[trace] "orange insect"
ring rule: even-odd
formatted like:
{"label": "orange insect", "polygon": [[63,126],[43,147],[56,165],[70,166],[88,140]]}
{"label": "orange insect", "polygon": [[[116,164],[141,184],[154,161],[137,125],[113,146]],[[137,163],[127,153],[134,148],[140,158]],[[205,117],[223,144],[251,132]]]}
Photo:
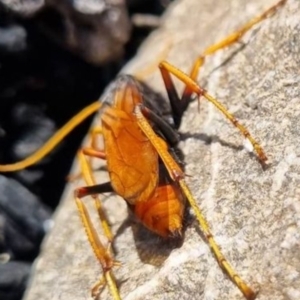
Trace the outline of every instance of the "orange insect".
{"label": "orange insect", "polygon": [[[199,98],[202,96],[215,105],[232,123],[252,145],[260,161],[263,165],[267,159],[262,148],[250,134],[248,130],[242,125],[215,99],[195,82],[200,68],[204,62],[205,56],[209,55],[238,41],[251,27],[275,12],[278,7],[284,4],[286,0],[282,0],[258,17],[249,22],[239,30],[220,42],[206,49],[195,63],[189,76],[185,74],[167,62],[161,62],[159,66],[169,97],[174,123],[172,128],[155,110],[147,100],[140,83],[131,76],[121,76],[116,82],[114,91],[109,99],[103,103],[97,102],[90,105],[73,118],[60,130],[37,152],[23,161],[13,164],[0,166],[0,171],[4,172],[20,170],[35,163],[48,153],[75,127],[91,114],[102,108],[101,125],[92,130],[91,146],[81,149],[78,154],[82,174],[88,186],[79,188],[75,192],[76,203],[90,243],[103,269],[103,275],[92,289],[93,296],[97,296],[101,287],[107,285],[114,300],[121,299],[120,294],[113,275],[113,267],[120,264],[114,258],[112,251],[103,245],[97,234],[84,204],[81,198],[88,195],[93,195],[102,226],[109,243],[114,240],[97,194],[112,191],[124,198],[134,213],[146,227],[164,238],[177,237],[181,235],[184,209],[187,201],[193,210],[205,237],[221,267],[242,292],[247,300],[254,299],[256,294],[239,276],[233,269],[222,253],[215,241],[207,223],[189,189],[184,180],[184,172],[173,151],[178,141],[176,130],[180,125],[182,115],[191,101],[192,94],[196,94]],[[85,156],[96,157],[106,160],[110,179],[110,183],[96,184],[91,168]],[[181,98],[178,95],[170,75],[172,74],[184,83],[186,87]],[[97,139],[99,135],[103,136],[104,150],[97,146]]]}

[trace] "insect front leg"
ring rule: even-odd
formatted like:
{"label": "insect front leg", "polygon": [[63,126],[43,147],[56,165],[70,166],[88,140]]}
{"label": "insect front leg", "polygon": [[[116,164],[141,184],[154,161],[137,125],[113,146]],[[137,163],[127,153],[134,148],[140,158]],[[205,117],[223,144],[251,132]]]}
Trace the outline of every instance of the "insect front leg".
{"label": "insect front leg", "polygon": [[[118,300],[121,299],[114,277],[112,270],[113,266],[118,266],[121,264],[114,260],[112,252],[110,248],[113,238],[107,219],[103,210],[101,202],[98,196],[93,193],[88,191],[87,188],[84,192],[84,188],[79,188],[75,190],[75,199],[77,207],[89,241],[96,257],[100,263],[103,271],[103,277],[96,283],[92,289],[92,294],[94,298],[99,294],[99,289],[106,285],[107,285],[114,300]],[[93,194],[94,201],[104,233],[108,241],[108,247],[104,246],[99,237],[92,222],[86,207],[81,198],[91,194]],[[89,188],[95,186],[95,179],[83,150],[80,150],[78,154],[79,163],[80,165],[82,174],[85,181]]]}

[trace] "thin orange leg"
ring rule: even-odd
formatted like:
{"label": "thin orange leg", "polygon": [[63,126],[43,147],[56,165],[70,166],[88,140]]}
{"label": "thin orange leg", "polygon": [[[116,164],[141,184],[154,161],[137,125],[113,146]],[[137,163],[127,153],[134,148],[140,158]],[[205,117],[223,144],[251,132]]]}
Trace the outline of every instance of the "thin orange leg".
{"label": "thin orange leg", "polygon": [[200,227],[218,262],[221,268],[227,273],[229,277],[237,286],[246,298],[246,299],[251,300],[255,299],[257,293],[252,290],[241,278],[232,267],[221,252],[220,248],[215,241],[208,224],[197,204],[190,190],[186,184],[184,180],[184,174],[181,168],[166,149],[165,145],[163,145],[163,141],[157,136],[151,127],[147,120],[143,115],[141,110],[139,106],[135,107],[135,112],[137,119],[137,121],[141,129],[154,146],[165,165],[171,177],[175,181],[177,181],[195,213],[197,219],[199,223]]}
{"label": "thin orange leg", "polygon": [[82,149],[83,154],[84,154],[90,157],[96,157],[94,158],[104,159],[104,160],[106,159],[106,155],[103,151],[97,150],[92,147],[90,148],[86,147]]}
{"label": "thin orange leg", "polygon": [[[112,270],[113,266],[118,266],[121,264],[114,260],[110,249],[104,246],[99,238],[98,234],[94,227],[90,217],[86,208],[83,202],[79,197],[80,193],[80,188],[75,191],[75,199],[79,213],[87,235],[89,241],[94,252],[96,257],[100,263],[102,267],[103,271],[103,277],[96,283],[92,289],[92,294],[95,298],[102,286],[107,285],[114,300],[119,300],[121,299],[114,277]],[[89,165],[83,151],[79,151],[78,156],[79,162],[85,182],[90,186],[95,185],[95,180]],[[110,245],[112,241],[113,237],[100,201],[99,197],[93,196],[102,227]]]}
{"label": "thin orange leg", "polygon": [[[196,81],[198,77],[200,69],[203,65],[205,61],[206,56],[212,55],[219,50],[228,47],[237,42],[255,25],[262,21],[268,17],[272,16],[279,8],[285,4],[287,0],[281,0],[276,4],[271,7],[260,15],[252,19],[242,27],[238,30],[229,35],[225,38],[219,42],[208,47],[204,51],[196,60],[193,65],[189,74],[192,79]],[[187,86],[184,91],[182,97],[184,98],[188,98],[192,95],[192,90]]]}
{"label": "thin orange leg", "polygon": [[96,126],[92,128],[91,129],[89,133],[91,141],[91,147],[95,149],[98,149],[98,136],[103,134],[102,133],[103,131],[101,126]]}
{"label": "thin orange leg", "polygon": [[113,280],[112,267],[121,265],[116,261],[114,261],[111,254],[109,250],[106,249],[100,240],[91,220],[86,208],[81,199],[75,196],[75,199],[79,213],[87,235],[89,241],[94,252],[96,257],[100,263],[103,271],[103,275],[100,280],[96,283],[92,289],[92,295],[95,297],[98,293],[97,291],[103,286],[107,285],[114,299],[117,300],[121,299],[115,281]]}
{"label": "thin orange leg", "polygon": [[253,138],[248,130],[231,114],[228,111],[220,102],[207,93],[207,91],[202,88],[192,79],[187,75],[172,65],[167,62],[162,62],[159,66],[164,81],[168,92],[168,94],[170,90],[175,91],[175,88],[172,80],[170,74],[172,74],[180,80],[185,83],[188,88],[194,93],[196,93],[199,97],[203,96],[204,97],[221,111],[225,116],[241,133],[252,145],[260,160],[262,164],[266,164],[267,158],[262,148],[257,141]]}
{"label": "thin orange leg", "polygon": [[[91,158],[97,158],[105,160],[106,158],[106,154],[103,152],[105,151],[97,150],[98,148],[96,147],[95,149],[95,144],[92,139],[96,139],[96,135],[92,137],[91,147],[86,147],[82,148],[82,150],[83,154]],[[81,169],[78,173],[68,175],[67,180],[68,181],[70,182],[75,180],[81,178],[82,174],[82,173]],[[89,164],[92,165],[92,161],[90,159]],[[99,132],[96,133],[99,134]]]}
{"label": "thin orange leg", "polygon": [[[83,177],[85,181],[88,186],[92,186],[96,184],[96,181],[93,174],[89,164],[85,156],[82,151],[78,151],[78,159]],[[95,203],[104,232],[106,236],[110,242],[113,240],[113,236],[111,232],[110,228],[108,224],[107,219],[103,210],[101,206],[101,202],[98,197],[94,197],[95,201]]]}
{"label": "thin orange leg", "polygon": [[92,159],[93,157],[103,159],[105,159],[105,155],[103,151],[102,152],[98,145],[99,140],[98,139],[99,135],[103,136],[102,135],[102,131],[103,133],[102,127],[98,125],[99,126],[95,126],[92,128],[91,129],[89,133],[90,139],[90,148],[84,148],[83,150],[85,155],[89,156],[90,158],[90,163],[92,166]]}

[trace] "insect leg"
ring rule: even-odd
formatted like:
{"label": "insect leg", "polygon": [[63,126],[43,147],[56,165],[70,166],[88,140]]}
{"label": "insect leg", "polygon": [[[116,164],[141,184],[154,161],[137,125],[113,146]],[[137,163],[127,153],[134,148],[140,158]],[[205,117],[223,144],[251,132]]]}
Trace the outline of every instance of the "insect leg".
{"label": "insect leg", "polygon": [[101,285],[107,284],[112,295],[115,300],[121,299],[111,270],[115,266],[121,265],[116,261],[113,260],[110,250],[105,247],[100,240],[91,220],[86,208],[81,199],[77,197],[75,197],[76,202],[79,213],[87,235],[89,241],[91,245],[96,257],[99,261],[102,267],[104,273],[102,278],[96,283],[92,289],[92,295],[96,296]]}
{"label": "insect leg", "polygon": [[113,279],[112,281],[113,275],[111,270],[114,266],[118,266],[119,264],[118,262],[114,261],[110,252],[101,242],[95,229],[85,206],[80,198],[75,197],[76,202],[79,213],[87,235],[89,241],[91,245],[96,257],[100,263],[102,267],[103,271],[103,276],[100,281],[96,283],[92,289],[92,294],[96,294],[96,289],[99,290],[100,286],[100,282],[103,284],[107,284],[114,299],[115,300],[121,299],[119,295],[118,289]]}
{"label": "insect leg", "polygon": [[103,183],[90,186],[81,187],[77,189],[77,196],[80,198],[90,195],[93,196],[97,194],[104,193],[114,192],[113,188],[112,187],[111,182],[105,182],[107,183]]}
{"label": "insect leg", "polygon": [[99,135],[102,136],[103,132],[102,126],[98,125],[97,126],[93,126],[90,130],[89,134],[90,142],[89,140],[90,147],[85,147],[83,150],[85,155],[89,156],[90,157],[89,161],[92,166],[93,159],[92,161],[92,159],[93,157],[102,159],[106,159],[105,154],[99,146],[99,138],[98,140]]}
{"label": "insect leg", "polygon": [[179,136],[178,134],[166,121],[151,110],[143,105],[141,105],[141,110],[143,114],[147,119],[152,121],[158,128],[161,132],[168,143],[171,147],[177,145],[179,141]]}
{"label": "insect leg", "polygon": [[106,159],[106,155],[103,151],[99,150],[97,150],[94,148],[93,147],[89,148],[85,147],[87,148],[83,148],[82,150],[85,155],[92,157],[101,158],[99,159],[104,159],[104,160]]}
{"label": "insect leg", "polygon": [[101,126],[94,126],[96,127],[92,127],[89,133],[91,141],[91,147],[95,149],[98,149],[97,140],[98,135],[102,135],[102,133],[103,131]]}
{"label": "insect leg", "polygon": [[[90,143],[91,145],[92,146],[83,148],[82,150],[85,155],[91,157],[89,158],[93,158],[93,157],[102,159],[106,159],[106,156],[104,152],[99,149],[98,151],[97,140],[97,138],[99,134],[102,134],[102,127],[98,126],[92,128],[89,133],[90,139]],[[67,180],[69,181],[73,181],[81,177],[82,175],[81,170],[77,173],[68,175]],[[91,159],[90,159],[89,163],[92,164],[92,163]]]}
{"label": "insect leg", "polygon": [[[196,81],[198,77],[200,69],[203,65],[205,61],[206,56],[212,55],[219,50],[226,48],[239,41],[245,34],[247,32],[255,25],[274,14],[278,8],[285,4],[286,0],[281,0],[260,15],[252,19],[242,27],[217,43],[212,45],[205,49],[203,53],[197,58],[192,67],[189,75],[192,79]],[[193,91],[187,86],[184,91],[182,97],[184,99],[190,99],[191,95],[192,95]]]}
{"label": "insect leg", "polygon": [[218,262],[221,268],[227,273],[229,277],[237,286],[248,300],[252,300],[256,298],[256,293],[248,286],[234,270],[221,252],[220,248],[215,241],[208,224],[206,220],[202,214],[190,190],[186,184],[184,180],[184,173],[180,167],[166,149],[162,146],[160,141],[151,127],[147,120],[143,115],[138,105],[135,109],[135,112],[137,119],[138,124],[143,132],[152,143],[165,165],[171,177],[174,181],[178,182],[183,192],[190,204],[193,210],[200,225],[200,227]]}
{"label": "insect leg", "polygon": [[[92,186],[96,185],[96,181],[93,175],[92,171],[88,162],[83,152],[84,151],[79,151],[78,154],[78,159],[81,169],[82,174],[85,181],[88,186]],[[95,203],[104,232],[109,241],[112,241],[113,237],[106,217],[104,212],[101,206],[101,203],[98,197],[95,197]]]}
{"label": "insect leg", "polygon": [[175,90],[175,87],[170,75],[172,74],[187,85],[191,89],[193,93],[196,93],[199,97],[203,96],[204,97],[221,111],[225,116],[241,133],[252,145],[258,156],[258,157],[262,164],[266,164],[267,158],[262,148],[259,144],[251,135],[247,128],[242,125],[219,101],[207,93],[207,91],[200,87],[196,82],[183,72],[167,62],[162,62],[159,66],[164,81],[166,86],[167,90]]}
{"label": "insect leg", "polygon": [[[102,267],[103,271],[103,277],[96,283],[92,289],[93,296],[95,296],[101,287],[104,283],[107,285],[114,300],[121,300],[120,296],[114,277],[112,270],[113,266],[118,266],[121,264],[114,260],[110,248],[106,248],[101,241],[94,227],[85,205],[80,197],[88,195],[88,193],[82,193],[82,188],[80,188],[75,191],[75,199],[79,213],[87,235],[89,241],[94,252],[96,257],[100,263]],[[112,241],[113,236],[109,227],[108,222],[102,207],[100,200],[98,196],[94,195],[93,197],[95,202],[95,204],[104,233],[108,240],[110,246]],[[83,176],[88,186],[95,186],[95,180],[89,165],[83,151],[79,151],[78,155],[79,163],[81,167]]]}

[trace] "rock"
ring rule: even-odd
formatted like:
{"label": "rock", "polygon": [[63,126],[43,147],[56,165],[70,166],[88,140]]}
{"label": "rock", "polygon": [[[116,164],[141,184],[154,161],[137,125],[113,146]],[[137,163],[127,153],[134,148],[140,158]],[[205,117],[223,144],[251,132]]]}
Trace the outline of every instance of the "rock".
{"label": "rock", "polygon": [[15,107],[12,114],[12,118],[16,127],[16,140],[13,145],[12,149],[12,153],[13,161],[18,161],[27,157],[33,153],[38,149],[54,134],[57,129],[55,126],[54,121],[49,118],[44,112],[42,108],[32,105],[22,103]]}
{"label": "rock", "polygon": [[63,28],[56,31],[54,27],[46,29],[55,39],[69,49],[82,57],[87,61],[96,65],[100,65],[118,59],[123,56],[124,44],[130,39],[131,26],[124,0],[109,0],[87,1],[81,0],[73,1],[47,0],[47,4],[61,16],[61,24]]}
{"label": "rock", "polygon": [[0,0],[0,4],[19,16],[30,19],[34,18],[41,31],[58,43],[90,63],[97,65],[102,65],[106,63],[120,59],[124,53],[124,45],[129,40],[131,32],[131,25],[130,21],[124,0],[101,0],[93,1],[89,0],[63,1],[52,0],[38,1],[27,0],[23,1]]}
{"label": "rock", "polygon": [[30,257],[34,257],[39,250],[39,246],[46,230],[45,224],[50,220],[50,211],[44,205],[40,203],[38,198],[35,196],[18,182],[13,179],[0,175],[0,205],[1,211],[0,215],[2,220],[0,224],[0,229],[3,233],[4,239],[1,252],[5,252],[10,254],[11,258],[16,259],[29,259]]}
{"label": "rock", "polygon": [[26,41],[27,35],[27,34],[24,28],[20,26],[13,25],[6,28],[0,28],[0,51],[6,53],[17,53],[22,51],[26,49],[27,45]]}
{"label": "rock", "polygon": [[3,5],[11,11],[26,17],[32,16],[43,8],[45,4],[45,0],[24,0],[26,1],[20,0],[0,0],[1,4]]}
{"label": "rock", "polygon": [[15,300],[20,299],[24,290],[26,286],[31,267],[30,264],[22,262],[9,262],[0,264],[0,295],[1,299],[10,300]]}
{"label": "rock", "polygon": [[[197,111],[197,103],[192,103],[185,115],[181,129],[183,139],[180,145],[185,155],[187,181],[217,240],[228,260],[247,283],[259,292],[257,299],[264,300],[299,299],[300,291],[300,222],[300,187],[299,117],[300,113],[299,70],[300,65],[299,16],[300,3],[296,0],[288,0],[286,4],[273,16],[257,25],[242,40],[243,45],[237,44],[229,49],[220,51],[208,59],[198,79],[212,95],[216,96],[250,131],[264,148],[269,159],[269,166],[265,171],[255,157],[244,150],[242,137],[217,109],[202,99],[200,115]],[[115,234],[116,259],[122,262],[122,267],[114,269],[122,298],[130,299],[244,299],[240,292],[222,271],[200,233],[196,221],[186,229],[183,246],[174,249],[165,242],[141,229],[142,234],[133,234],[140,227],[130,222],[125,222],[127,215],[126,205],[122,199],[108,195],[101,195]],[[195,58],[208,46],[218,41],[276,2],[253,0],[249,2],[210,0],[188,0],[175,2],[165,16],[164,25],[145,42],[138,55],[126,68],[125,72],[144,74],[151,69],[151,65],[164,58],[187,73]],[[101,269],[92,252],[79,219],[72,196],[74,188],[84,184],[78,182],[69,185],[55,220],[55,226],[45,243],[25,299],[89,299],[90,288],[101,276]],[[159,72],[147,77],[147,82],[158,92],[165,92]],[[97,175],[99,182],[106,182],[105,171],[98,171]],[[106,288],[101,295],[101,299],[112,299]],[[246,99],[257,100],[255,105],[249,105]]]}

